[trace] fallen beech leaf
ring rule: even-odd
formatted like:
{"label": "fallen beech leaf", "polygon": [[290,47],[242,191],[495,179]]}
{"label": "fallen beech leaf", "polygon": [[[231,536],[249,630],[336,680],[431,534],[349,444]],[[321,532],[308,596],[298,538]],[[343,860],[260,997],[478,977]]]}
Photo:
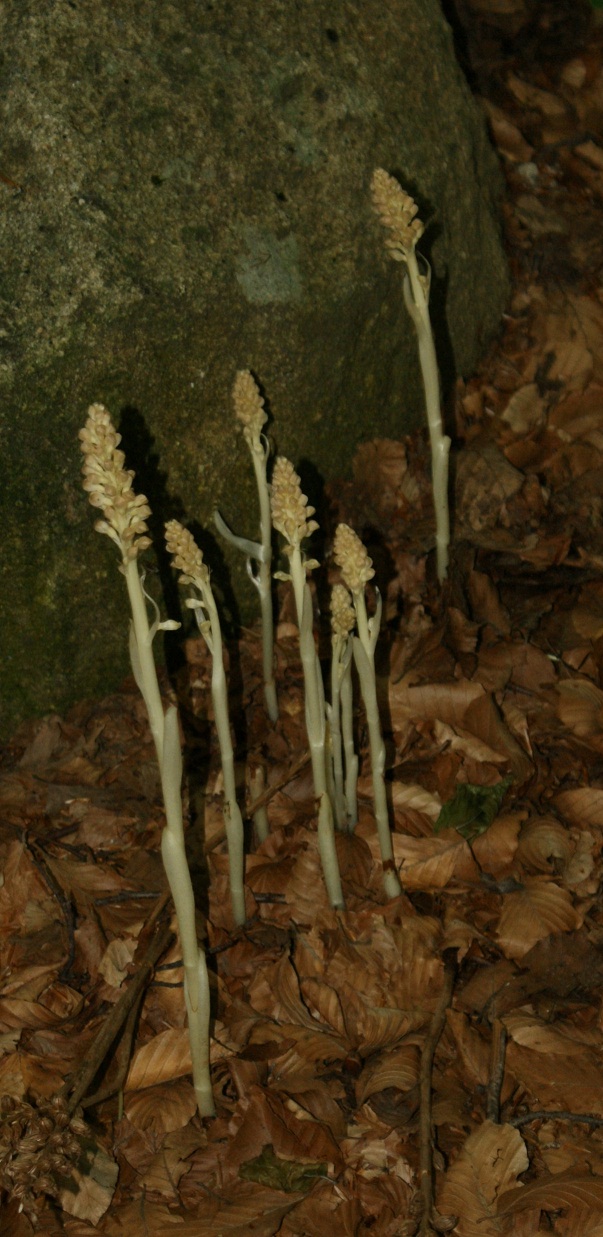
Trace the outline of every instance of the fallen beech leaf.
{"label": "fallen beech leaf", "polygon": [[569,680],[558,683],[557,688],[559,699],[557,709],[559,718],[571,731],[597,751],[603,751],[603,692],[588,680]]}
{"label": "fallen beech leaf", "polygon": [[443,806],[438,795],[431,793],[420,786],[395,781],[391,789],[392,803],[395,810],[421,812],[433,820],[437,819]]}
{"label": "fallen beech leaf", "polygon": [[510,399],[501,415],[501,419],[508,424],[513,431],[518,434],[524,434],[544,422],[544,402],[536,383],[529,383],[517,389]]}
{"label": "fallen beech leaf", "polygon": [[128,968],[133,958],[137,948],[137,942],[132,936],[124,939],[116,939],[110,942],[98,967],[99,972],[111,987],[119,988],[128,972]]}
{"label": "fallen beech leaf", "polygon": [[349,1041],[354,1050],[365,1056],[381,1048],[392,1046],[412,1030],[423,1024],[427,1018],[421,1010],[405,1010],[373,1006],[349,984],[342,994],[342,1004],[344,1009]]}
{"label": "fallen beech leaf", "polygon": [[555,805],[566,819],[580,826],[587,825],[603,827],[603,790],[593,787],[581,787],[576,789],[563,791],[555,796]]}
{"label": "fallen beech leaf", "polygon": [[472,843],[472,849],[475,859],[483,871],[495,876],[506,870],[512,862],[517,850],[519,833],[524,812],[501,813],[487,830]]}
{"label": "fallen beech leaf", "polygon": [[504,1015],[502,1019],[509,1035],[515,1042],[540,1053],[563,1054],[570,1056],[579,1056],[584,1053],[584,1043],[572,1039],[571,1032],[565,1035],[562,1030],[553,1026],[549,1026],[536,1016],[520,1012]]}
{"label": "fallen beech leaf", "polygon": [[417,1083],[419,1075],[420,1054],[416,1045],[406,1044],[380,1054],[376,1061],[370,1061],[364,1068],[356,1083],[356,1101],[360,1106],[371,1096],[378,1092],[391,1088],[396,1088],[401,1091],[408,1091]]}
{"label": "fallen beech leaf", "polygon": [[73,1168],[59,1196],[60,1205],[67,1214],[89,1221],[95,1226],[106,1211],[112,1199],[118,1176],[118,1166],[101,1145],[96,1143],[90,1136],[77,1167]]}
{"label": "fallen beech leaf", "polygon": [[443,888],[452,881],[477,882],[479,878],[479,871],[466,841],[454,830],[447,829],[437,837],[414,838],[398,834],[393,835],[394,854],[397,864],[401,864],[400,877],[404,889],[422,889]]}
{"label": "fallen beech leaf", "polygon": [[522,958],[536,942],[554,933],[574,931],[579,925],[580,920],[569,893],[546,877],[525,877],[523,891],[504,896],[497,932],[497,939],[507,958]]}
{"label": "fallen beech leaf", "polygon": [[579,1206],[603,1211],[603,1178],[579,1175],[570,1172],[556,1175],[548,1175],[519,1188],[507,1191],[500,1196],[498,1204],[498,1216],[509,1215],[525,1209],[539,1206],[544,1210],[566,1209]]}
{"label": "fallen beech leaf", "polygon": [[517,854],[518,859],[525,865],[542,872],[550,871],[555,858],[566,864],[572,852],[572,844],[567,830],[555,817],[533,817],[522,825]]}
{"label": "fallen beech leaf", "polygon": [[192,1083],[184,1079],[178,1079],[162,1086],[148,1087],[143,1091],[129,1092],[125,1100],[125,1113],[132,1124],[139,1130],[160,1134],[181,1129],[188,1123],[197,1110],[195,1095]]}
{"label": "fallen beech leaf", "polygon": [[528,1158],[523,1138],[513,1126],[498,1125],[486,1120],[466,1141],[456,1160],[446,1174],[437,1201],[438,1210],[444,1215],[453,1215],[459,1217],[454,1231],[461,1237],[491,1237],[505,1231],[502,1222],[498,1220],[498,1199],[528,1167]]}
{"label": "fallen beech leaf", "polygon": [[191,1072],[190,1047],[186,1028],[173,1028],[160,1033],[136,1051],[130,1066],[124,1089],[128,1091],[137,1091],[178,1078]]}
{"label": "fallen beech leaf", "polygon": [[524,1047],[510,1038],[507,1042],[506,1060],[510,1073],[534,1098],[536,1108],[603,1115],[603,1071],[594,1051],[582,1044],[580,1054],[569,1055],[561,1053],[551,1054]]}
{"label": "fallen beech leaf", "polygon": [[251,1237],[273,1237],[279,1230],[281,1220],[301,1196],[286,1195],[255,1183],[235,1180],[229,1183],[227,1197],[206,1189],[200,1192],[200,1200],[195,1201],[194,1216],[185,1218],[164,1206],[155,1205],[145,1200],[143,1209],[139,1198],[119,1211],[111,1229],[111,1237],[124,1233],[128,1237],[164,1237],[173,1233],[174,1237]]}
{"label": "fallen beech leaf", "polygon": [[258,1156],[266,1144],[272,1144],[275,1154],[283,1159],[304,1163],[326,1162],[338,1171],[342,1168],[342,1157],[340,1148],[325,1124],[316,1120],[300,1119],[288,1109],[284,1098],[274,1092],[252,1084],[239,1102],[231,1120],[231,1139],[225,1155],[225,1163],[238,1169],[240,1164]]}

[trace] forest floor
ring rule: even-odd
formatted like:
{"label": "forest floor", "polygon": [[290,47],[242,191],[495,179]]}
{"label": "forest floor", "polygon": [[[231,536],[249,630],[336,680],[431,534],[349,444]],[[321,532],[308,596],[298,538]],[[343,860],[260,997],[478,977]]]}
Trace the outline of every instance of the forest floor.
{"label": "forest floor", "polygon": [[358,828],[337,838],[347,910],[330,910],[320,870],[296,631],[283,589],[276,647],[280,721],[270,728],[263,710],[259,633],[247,632],[230,658],[239,750],[265,770],[269,838],[246,856],[248,924],[236,931],[231,918],[217,754],[209,707],[209,656],[201,639],[186,642],[187,666],[165,693],[178,696],[187,744],[189,839],[212,983],[212,1077],[218,1116],[203,1123],[196,1113],[183,1004],[182,972],[159,851],[163,818],[158,775],[142,700],[131,680],[114,696],[24,726],[0,755],[0,1093],[4,1094],[0,1163],[4,1237],[38,1234],[221,1237],[411,1237],[428,1234],[603,1237],[603,653],[603,28],[595,24],[580,42],[574,6],[542,6],[531,26],[524,0],[471,0],[476,16],[466,49],[509,185],[505,213],[514,291],[502,334],[477,374],[456,392],[454,545],[450,580],[441,596],[432,579],[429,459],[424,436],[363,444],[356,456],[353,483],[332,488],[331,518],[346,518],[365,538],[380,581],[387,580],[379,659],[395,858],[405,892],[390,902],[383,897],[363,715],[358,713],[361,767]]}

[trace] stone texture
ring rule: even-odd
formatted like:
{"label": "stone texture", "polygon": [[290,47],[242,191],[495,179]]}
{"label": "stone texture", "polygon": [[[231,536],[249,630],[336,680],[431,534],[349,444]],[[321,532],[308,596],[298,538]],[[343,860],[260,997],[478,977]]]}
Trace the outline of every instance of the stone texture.
{"label": "stone texture", "polygon": [[[497,326],[508,288],[498,224],[499,172],[479,113],[454,58],[452,38],[436,0],[323,0],[132,1],[66,0],[50,5],[24,0],[1,8],[2,96],[0,335],[0,496],[3,530],[0,570],[1,732],[6,735],[18,719],[112,687],[126,669],[124,591],[110,543],[92,532],[93,514],[80,490],[77,434],[89,402],[103,401],[122,426],[129,459],[159,521],[174,515],[206,527],[216,504],[239,532],[255,533],[252,475],[229,400],[235,370],[250,366],[265,386],[280,451],[325,477],[345,473],[358,440],[378,435],[395,437],[414,425],[423,410],[414,336],[402,303],[399,270],[385,258],[381,231],[370,210],[368,187],[376,164],[398,175],[431,222],[421,247],[433,264],[432,308],[445,380],[469,371]],[[249,618],[251,595],[240,562],[208,533],[200,536],[231,611]],[[156,594],[168,578],[160,557]]]}

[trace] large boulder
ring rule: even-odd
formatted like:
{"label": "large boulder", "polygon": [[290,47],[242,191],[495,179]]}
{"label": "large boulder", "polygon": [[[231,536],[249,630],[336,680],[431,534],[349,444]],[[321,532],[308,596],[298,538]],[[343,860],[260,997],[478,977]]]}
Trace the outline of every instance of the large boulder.
{"label": "large boulder", "polygon": [[[92,532],[93,515],[80,488],[77,433],[90,402],[105,402],[121,427],[129,458],[158,522],[174,514],[206,526],[216,504],[239,532],[255,533],[253,474],[231,412],[230,392],[236,369],[251,367],[265,385],[280,451],[312,465],[317,476],[344,475],[359,439],[403,434],[423,415],[414,333],[403,305],[399,268],[385,258],[382,232],[370,208],[369,183],[375,165],[397,174],[431,223],[421,244],[433,264],[432,304],[445,380],[469,372],[498,324],[508,288],[499,228],[500,175],[482,119],[455,60],[451,33],[436,0],[303,0],[132,1],[42,5],[25,0],[0,10],[2,79],[0,399],[2,549],[0,553],[1,734],[7,735],[19,719],[113,687],[125,670],[125,592],[111,543]],[[204,543],[231,610],[249,618],[251,594],[240,560],[209,536]]]}

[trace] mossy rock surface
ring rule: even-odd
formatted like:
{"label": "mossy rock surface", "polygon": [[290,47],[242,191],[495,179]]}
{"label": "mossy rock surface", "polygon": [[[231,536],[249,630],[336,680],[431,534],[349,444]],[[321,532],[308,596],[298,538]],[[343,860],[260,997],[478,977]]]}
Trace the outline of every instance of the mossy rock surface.
{"label": "mossy rock surface", "polygon": [[[2,542],[0,569],[0,733],[6,737],[20,719],[114,687],[126,670],[124,591],[110,543],[92,532],[92,513],[80,488],[77,435],[89,403],[100,400],[110,408],[158,523],[174,514],[207,529],[216,504],[238,532],[255,534],[253,481],[243,441],[234,424],[229,394],[236,369],[251,367],[267,390],[278,449],[322,478],[345,474],[360,439],[402,435],[423,415],[414,333],[401,300],[400,270],[384,256],[383,237],[370,208],[369,183],[375,165],[395,173],[418,201],[428,228],[422,246],[433,266],[432,305],[444,380],[470,372],[499,323],[509,285],[499,231],[501,177],[481,116],[455,60],[451,33],[436,0],[305,1],[249,0],[60,4],[24,0],[0,11],[3,121],[0,310],[0,415]],[[254,600],[241,563],[206,533],[204,545],[231,612],[249,619]],[[161,595],[164,563],[154,588]]]}

